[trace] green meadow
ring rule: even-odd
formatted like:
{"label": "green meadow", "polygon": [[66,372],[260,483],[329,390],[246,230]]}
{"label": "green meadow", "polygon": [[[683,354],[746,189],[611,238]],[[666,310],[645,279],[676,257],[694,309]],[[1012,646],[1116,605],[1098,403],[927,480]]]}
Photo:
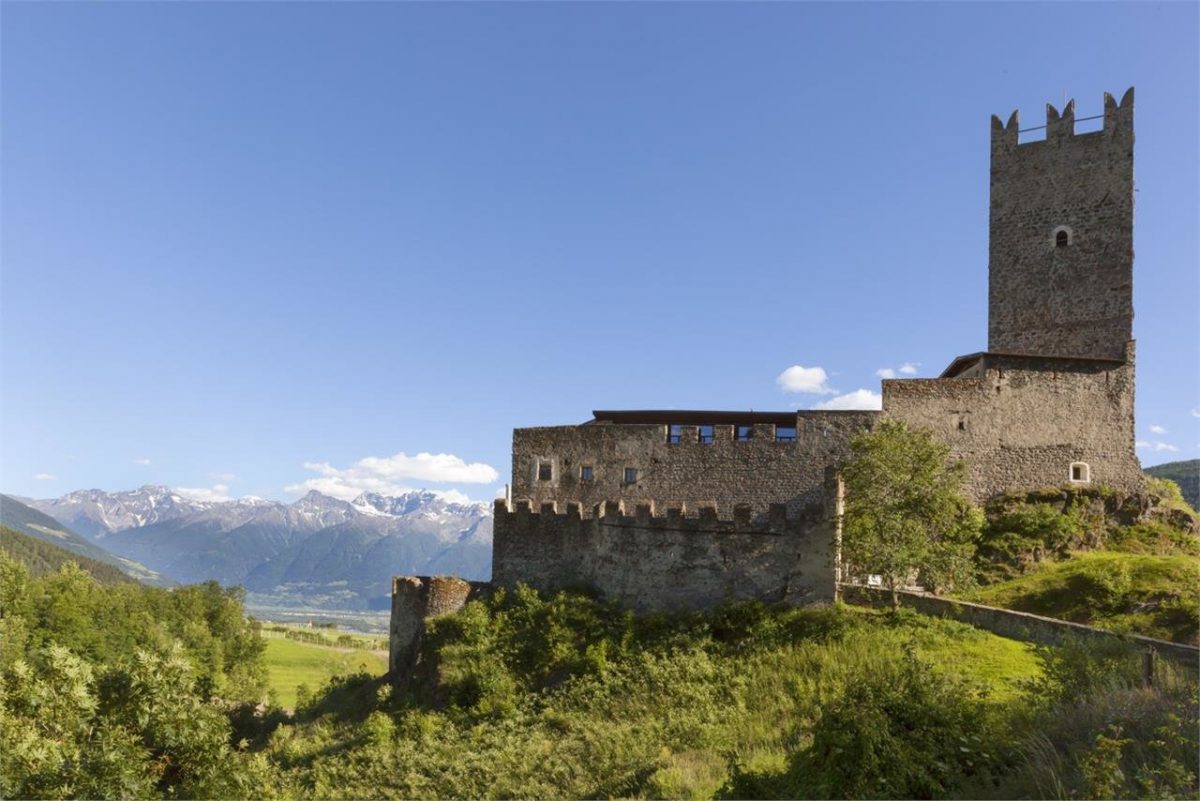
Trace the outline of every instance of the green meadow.
{"label": "green meadow", "polygon": [[283,638],[268,638],[264,655],[268,685],[278,706],[294,709],[297,705],[297,688],[302,684],[314,691],[323,686],[333,677],[365,673],[375,676],[383,675],[387,669],[387,654],[382,652],[353,649],[343,649],[305,643]]}

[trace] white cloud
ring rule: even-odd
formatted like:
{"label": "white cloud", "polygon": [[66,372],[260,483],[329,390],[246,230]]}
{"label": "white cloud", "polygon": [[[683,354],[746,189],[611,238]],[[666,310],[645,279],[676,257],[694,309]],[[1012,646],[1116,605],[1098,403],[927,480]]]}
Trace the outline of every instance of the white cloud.
{"label": "white cloud", "polygon": [[838,396],[816,404],[813,408],[820,410],[882,410],[882,396],[870,390],[861,388],[852,392]]}
{"label": "white cloud", "polygon": [[219,472],[210,474],[213,479],[221,482],[228,483],[236,481],[239,477],[235,474],[230,472]]}
{"label": "white cloud", "polygon": [[209,488],[197,488],[175,487],[175,492],[191,500],[203,502],[222,502],[231,500],[228,492],[230,488],[224,484],[216,484]]}
{"label": "white cloud", "polygon": [[832,394],[837,391],[828,386],[827,381],[828,377],[826,371],[820,367],[806,367],[799,365],[793,365],[782,372],[776,380],[781,389],[786,392],[814,394]]}
{"label": "white cloud", "polygon": [[32,476],[33,480],[44,481],[53,481],[57,480],[57,476],[51,474],[45,473],[37,473]]}
{"label": "white cloud", "polygon": [[[350,501],[364,491],[387,495],[397,495],[414,490],[413,482],[489,484],[498,480],[499,472],[485,463],[467,463],[455,455],[422,453],[411,457],[402,452],[390,457],[367,457],[344,469],[334,467],[327,463],[305,462],[304,467],[320,475],[284,488],[289,494],[301,494],[314,489],[321,493]],[[456,490],[436,491],[448,501],[464,503],[469,500],[466,495]]]}
{"label": "white cloud", "polygon": [[136,458],[132,460],[134,464],[142,466],[147,466],[151,464],[151,460],[148,458]]}
{"label": "white cloud", "polygon": [[885,367],[877,370],[876,375],[882,379],[894,379],[901,375],[910,376],[915,375],[918,371],[919,363],[905,362],[898,368]]}
{"label": "white cloud", "polygon": [[1150,432],[1159,435],[1167,433],[1167,429],[1160,425],[1154,424],[1149,427]]}
{"label": "white cloud", "polygon": [[1136,442],[1136,447],[1140,449],[1148,449],[1157,452],[1176,452],[1180,449],[1172,444],[1160,441],[1148,441],[1140,440]]}
{"label": "white cloud", "polygon": [[1196,407],[1191,410],[1191,414],[1193,417],[1200,418],[1200,407]]}

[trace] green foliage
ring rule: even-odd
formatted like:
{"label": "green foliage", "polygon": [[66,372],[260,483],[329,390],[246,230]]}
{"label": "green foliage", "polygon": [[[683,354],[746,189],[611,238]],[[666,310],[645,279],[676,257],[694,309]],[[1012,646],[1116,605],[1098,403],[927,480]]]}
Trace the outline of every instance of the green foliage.
{"label": "green foliage", "polygon": [[74,562],[101,584],[116,584],[133,581],[130,577],[114,566],[73,553],[50,543],[32,537],[6,526],[0,525],[0,550],[16,561],[26,566],[32,576],[38,577],[57,572],[62,565],[69,561]]}
{"label": "green foliage", "polygon": [[1191,509],[1200,509],[1200,460],[1193,459],[1158,465],[1148,468],[1144,471],[1148,477],[1168,480],[1179,488],[1181,497],[1185,500]]}
{"label": "green foliage", "polygon": [[31,578],[26,568],[0,552],[0,624],[4,637],[0,670],[0,797],[66,798],[71,797],[182,797],[209,798],[270,796],[278,784],[265,758],[241,753],[230,747],[231,727],[218,695],[225,699],[257,699],[263,693],[261,642],[242,614],[240,591],[223,590],[216,583],[165,591],[127,582],[105,587],[69,560],[54,574]]}
{"label": "green foliage", "polygon": [[[976,691],[962,680],[940,674],[908,650],[902,660],[886,664],[886,669],[860,675],[848,684],[841,695],[825,706],[812,731],[811,745],[795,754],[786,773],[769,795],[800,798],[939,798],[991,771],[1000,762],[994,746],[996,735],[987,729],[988,712]],[[734,797],[749,797],[754,786],[738,787],[735,780],[725,791]]]}
{"label": "green foliage", "polygon": [[847,494],[842,542],[844,560],[857,572],[879,574],[893,591],[916,580],[933,589],[968,586],[971,582],[971,561],[982,523],[982,514],[965,499],[961,488],[965,469],[962,463],[949,464],[949,449],[924,430],[910,431],[902,422],[886,421],[873,431],[856,435],[851,441],[852,459],[842,471]]}
{"label": "green foliage", "polygon": [[1193,644],[1200,640],[1200,558],[1183,555],[1162,556],[1105,551],[1071,553],[1064,561],[1043,563],[1031,573],[963,594],[967,600],[1088,624],[1117,631],[1134,633]]}

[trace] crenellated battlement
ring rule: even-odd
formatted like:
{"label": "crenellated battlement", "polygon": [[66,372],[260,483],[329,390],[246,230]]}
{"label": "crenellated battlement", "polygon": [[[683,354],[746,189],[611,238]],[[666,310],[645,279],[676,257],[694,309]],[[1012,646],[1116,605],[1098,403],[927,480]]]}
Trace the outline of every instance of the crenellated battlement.
{"label": "crenellated battlement", "polygon": [[822,517],[823,511],[815,507],[801,512],[790,512],[786,503],[771,503],[766,514],[754,515],[750,504],[738,504],[732,510],[732,515],[721,519],[716,503],[697,504],[691,507],[684,502],[671,502],[660,504],[650,501],[627,505],[623,500],[611,500],[589,506],[569,501],[561,505],[555,501],[542,502],[535,512],[531,499],[519,499],[510,503],[504,499],[496,499],[494,512],[497,519],[504,515],[514,516],[514,526],[553,526],[565,530],[575,526],[602,524],[621,528],[659,530],[772,534],[779,535],[800,533]]}
{"label": "crenellated battlement", "polygon": [[[1010,153],[1018,148],[1046,143],[1063,146],[1071,143],[1076,136],[1075,129],[1076,118],[1075,99],[1070,99],[1061,112],[1052,104],[1046,104],[1044,125],[1021,129],[1019,110],[1014,110],[1004,124],[996,114],[991,117],[991,138],[993,159]],[[1134,88],[1130,87],[1124,94],[1119,102],[1108,92],[1104,93],[1102,114],[1087,119],[1103,118],[1102,130],[1077,135],[1081,137],[1093,137],[1102,134],[1109,138],[1127,136],[1132,137],[1133,123]],[[1046,133],[1044,140],[1019,143],[1019,133],[1043,129]]]}
{"label": "crenellated battlement", "polygon": [[639,610],[688,610],[712,607],[732,597],[796,603],[832,599],[832,571],[829,554],[833,528],[824,507],[789,513],[786,503],[772,504],[766,515],[753,516],[749,505],[739,505],[723,520],[715,504],[698,505],[639,503],[631,509],[621,500],[611,500],[588,507],[570,501],[560,509],[555,502],[545,502],[535,511],[532,501],[523,499],[510,504],[501,499],[495,503],[492,579],[496,587],[512,587],[522,582],[544,591],[584,587],[620,604]]}

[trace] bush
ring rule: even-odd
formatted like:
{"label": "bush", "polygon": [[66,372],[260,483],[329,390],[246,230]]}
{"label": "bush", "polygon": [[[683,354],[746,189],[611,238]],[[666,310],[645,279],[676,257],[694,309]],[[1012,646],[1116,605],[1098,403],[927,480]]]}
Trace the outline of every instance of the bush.
{"label": "bush", "polygon": [[976,693],[966,685],[939,673],[909,652],[893,671],[862,675],[850,683],[842,696],[824,710],[813,730],[811,746],[798,754],[789,772],[798,798],[933,798],[948,795],[970,778],[975,779],[990,772],[999,762],[987,723],[987,714]]}

